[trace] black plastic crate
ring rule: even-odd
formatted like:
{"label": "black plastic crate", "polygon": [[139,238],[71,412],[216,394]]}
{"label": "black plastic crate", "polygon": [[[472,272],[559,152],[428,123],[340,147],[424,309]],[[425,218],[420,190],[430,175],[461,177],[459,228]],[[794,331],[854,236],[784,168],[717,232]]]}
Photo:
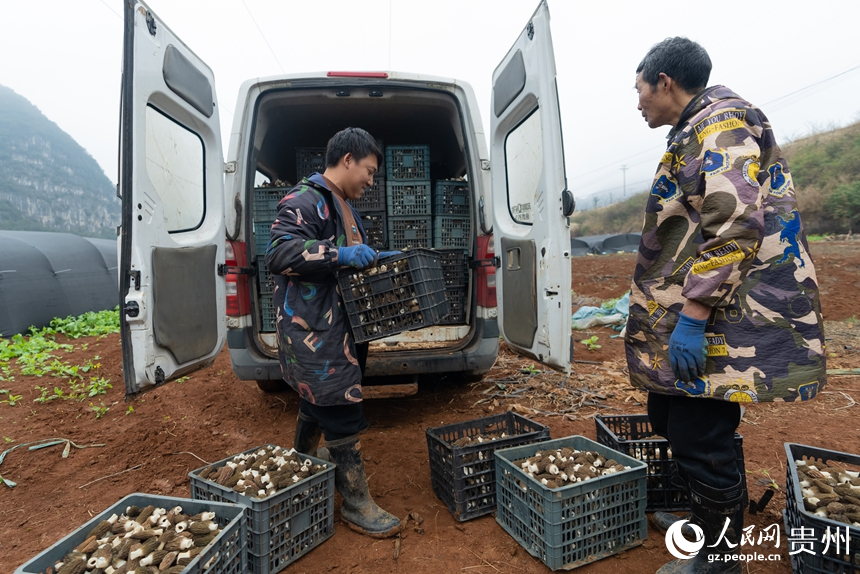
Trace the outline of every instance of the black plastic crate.
{"label": "black plastic crate", "polygon": [[278,206],[280,201],[288,192],[290,188],[278,187],[261,187],[253,189],[253,205],[252,213],[254,222],[267,222],[270,226],[277,216]]}
{"label": "black plastic crate", "polygon": [[[551,441],[504,449],[495,451],[497,507],[496,520],[527,552],[541,560],[552,570],[572,569],[640,545],[647,537],[645,464],[581,436],[572,436]],[[622,471],[554,489],[549,488],[524,472],[513,461],[530,457],[540,450],[559,449],[564,447],[579,450],[595,451],[630,468]]]}
{"label": "black plastic crate", "polygon": [[389,180],[386,184],[387,191],[386,200],[388,216],[429,216],[431,212],[431,181],[412,181],[402,182]]}
{"label": "black plastic crate", "polygon": [[[327,465],[326,469],[262,499],[251,498],[211,481],[198,477],[202,470],[211,466],[221,466],[232,460],[233,456],[189,472],[192,499],[231,502],[244,508],[248,534],[247,550],[248,558],[248,572],[255,574],[275,574],[326,540],[334,534],[333,518],[335,464],[302,454],[314,464]],[[249,454],[269,445],[263,445],[243,452]]]}
{"label": "black plastic crate", "polygon": [[449,311],[447,315],[439,322],[442,325],[464,324],[466,321],[466,287],[449,288],[445,289],[445,297],[448,303]]}
{"label": "black plastic crate", "polygon": [[386,176],[388,180],[430,180],[430,155],[429,146],[423,145],[400,145],[385,147],[385,156]]}
{"label": "black plastic crate", "polygon": [[297,181],[309,176],[316,172],[321,173],[325,171],[325,161],[326,147],[296,147],[296,176]]}
{"label": "black plastic crate", "polygon": [[453,216],[436,216],[434,219],[434,245],[437,249],[454,248],[468,249],[471,245],[472,241],[471,232],[471,222],[469,217]]}
{"label": "black plastic crate", "polygon": [[438,324],[448,312],[444,283],[438,254],[432,250],[418,249],[384,258],[374,267],[363,270],[340,270],[338,280],[355,341],[359,343],[383,338],[403,332]]}
{"label": "black plastic crate", "polygon": [[358,212],[377,212],[386,210],[386,181],[384,177],[374,177],[374,184],[366,190],[360,199],[354,200],[349,200],[349,202]]}
{"label": "black plastic crate", "polygon": [[[101,522],[114,515],[124,514],[129,506],[137,506],[141,508],[152,505],[158,508],[170,509],[180,505],[184,513],[192,515],[202,512],[215,512],[215,520],[221,528],[221,533],[193,560],[182,570],[182,574],[198,574],[204,571],[208,574],[245,574],[247,570],[247,543],[246,520],[243,507],[237,505],[208,501],[197,501],[184,498],[162,496],[140,493],[133,493],[124,498],[15,570],[15,574],[55,574],[54,565],[77,546],[86,540],[88,533]],[[203,566],[210,562],[208,569]]]}
{"label": "black plastic crate", "polygon": [[398,250],[409,248],[415,249],[420,248],[431,248],[433,243],[432,236],[433,231],[432,226],[432,217],[428,216],[408,217],[393,217],[389,216],[387,221],[388,229],[388,241],[389,249]]}
{"label": "black plastic crate", "polygon": [[470,190],[468,181],[454,180],[439,180],[435,182],[434,193],[434,215],[470,216]]}
{"label": "black plastic crate", "polygon": [[[826,466],[830,463],[842,463],[852,465],[855,469],[860,467],[860,456],[811,446],[785,442],[786,459],[786,538],[801,539],[801,528],[811,529],[811,535],[802,537],[803,542],[798,544],[809,551],[800,551],[790,557],[794,572],[799,574],[826,573],[855,573],[860,571],[860,528],[827,518],[817,516],[805,509],[801,491],[800,480],[795,465],[795,460],[805,460],[807,464],[816,464],[817,467]],[[836,541],[831,539],[827,552],[824,552],[826,534],[829,530],[831,537],[841,533],[844,538],[847,529],[849,547],[846,553],[844,541],[840,543],[840,552],[836,552]],[[797,550],[789,543],[789,551]]]}
{"label": "black plastic crate", "polygon": [[[434,492],[447,506],[457,520],[462,521],[491,513],[496,510],[494,450],[537,442],[550,439],[550,428],[511,412],[435,428],[427,428],[426,433],[430,463],[431,481]],[[508,436],[479,444],[461,447],[452,444],[459,439],[503,432]]]}
{"label": "black plastic crate", "polygon": [[274,218],[270,221],[254,222],[254,231],[256,254],[261,256],[265,255],[267,247],[271,237],[271,229],[274,222]]}
{"label": "black plastic crate", "polygon": [[261,325],[261,332],[276,332],[276,309],[273,302],[273,295],[261,295],[259,298],[260,303]]}
{"label": "black plastic crate", "polygon": [[465,249],[444,249],[436,251],[440,254],[442,269],[446,287],[450,288],[453,287],[464,286],[468,284],[469,275],[467,253]]}
{"label": "black plastic crate", "polygon": [[379,250],[386,249],[388,244],[387,237],[387,230],[386,213],[382,211],[364,212],[360,213],[360,218],[367,237],[367,245]]}
{"label": "black plastic crate", "polygon": [[[648,502],[646,510],[650,512],[658,510],[671,511],[690,510],[690,503],[685,491],[678,479],[673,484],[673,478],[676,474],[676,463],[671,457],[669,444],[667,440],[654,434],[647,414],[633,414],[629,415],[595,416],[596,433],[598,442],[610,448],[644,462],[647,467],[647,476]],[[736,460],[741,476],[746,480],[743,450],[743,437],[735,432],[735,442]]]}

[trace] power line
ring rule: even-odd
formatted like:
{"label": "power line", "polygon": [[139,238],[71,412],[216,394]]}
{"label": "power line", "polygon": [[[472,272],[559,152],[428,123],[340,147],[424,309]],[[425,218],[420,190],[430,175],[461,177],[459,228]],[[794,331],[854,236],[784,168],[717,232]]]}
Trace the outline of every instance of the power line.
{"label": "power line", "polygon": [[100,0],[102,4],[114,13],[121,20],[123,20],[123,17],[118,13],[104,0]]}
{"label": "power line", "polygon": [[246,10],[254,23],[259,33],[269,49],[278,64],[280,68],[282,73],[286,73],[277,56],[265,36],[253,15],[250,9],[245,2],[245,0],[242,0],[243,5],[245,6]]}

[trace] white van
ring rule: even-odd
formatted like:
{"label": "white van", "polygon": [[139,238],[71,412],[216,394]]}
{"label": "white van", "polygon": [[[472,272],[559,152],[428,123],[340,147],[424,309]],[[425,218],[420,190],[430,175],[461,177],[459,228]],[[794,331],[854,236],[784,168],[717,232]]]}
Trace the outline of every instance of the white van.
{"label": "white van", "polygon": [[212,363],[227,341],[235,374],[270,391],[282,388],[275,333],[265,321],[260,271],[265,262],[254,245],[267,241],[271,219],[255,218],[260,179],[296,181],[310,173],[297,173],[295,148],[324,146],[331,135],[347,126],[361,126],[387,145],[428,144],[432,179],[464,178],[469,182],[471,231],[465,251],[468,265],[463,314],[458,322],[408,332],[370,343],[366,376],[453,373],[477,377],[489,370],[497,357],[500,334],[514,350],[563,371],[572,362],[569,215],[574,211],[573,197],[566,187],[555,67],[547,3],[543,1],[494,73],[489,154],[476,100],[470,85],[457,80],[394,72],[336,72],[277,76],[248,80],[241,87],[225,162],[213,72],[142,2],[126,3],[122,95],[119,193],[123,203],[120,242],[121,329],[124,379],[130,396]]}

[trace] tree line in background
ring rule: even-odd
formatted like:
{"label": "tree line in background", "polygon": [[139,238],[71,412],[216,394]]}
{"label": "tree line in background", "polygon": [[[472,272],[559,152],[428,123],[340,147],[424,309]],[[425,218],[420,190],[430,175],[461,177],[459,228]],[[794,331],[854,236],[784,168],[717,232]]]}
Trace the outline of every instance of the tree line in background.
{"label": "tree line in background", "polygon": [[[782,147],[788,163],[798,197],[799,207],[807,235],[825,235],[857,232],[860,224],[860,122],[846,127],[805,137]],[[609,206],[575,214],[571,218],[571,237],[641,231],[648,192],[641,192],[623,201]]]}

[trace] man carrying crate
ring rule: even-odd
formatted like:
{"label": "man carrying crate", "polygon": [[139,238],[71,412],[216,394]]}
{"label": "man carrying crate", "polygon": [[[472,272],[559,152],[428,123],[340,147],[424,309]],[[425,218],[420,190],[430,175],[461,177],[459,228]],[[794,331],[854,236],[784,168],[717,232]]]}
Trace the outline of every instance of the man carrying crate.
{"label": "man carrying crate", "polygon": [[266,266],[275,277],[274,302],[276,306],[279,358],[284,378],[301,397],[293,448],[302,453],[315,453],[322,433],[332,461],[336,464],[335,485],[343,497],[341,517],[352,529],[374,537],[389,537],[400,531],[400,520],[377,506],[370,497],[358,435],[368,427],[362,408],[362,375],[367,354],[367,344],[356,346],[338,288],[336,272],[346,266],[360,269],[374,265],[379,254],[366,244],[366,236],[359,217],[346,200],[360,198],[365,188],[373,185],[373,176],[382,160],[382,153],[373,137],[361,128],[347,128],[334,135],[327,144],[325,173],[311,175],[292,188],[279,204],[266,253]]}
{"label": "man carrying crate", "polygon": [[799,215],[791,175],[764,113],[723,86],[706,87],[712,66],[707,52],[695,42],[676,36],[653,46],[637,68],[638,108],[651,129],[671,125],[667,148],[659,165],[649,197],[634,276],[625,344],[632,385],[649,391],[648,412],[653,431],[667,438],[691,504],[693,525],[704,533],[704,546],[693,559],[676,561],[664,566],[659,573],[742,572],[738,559],[745,498],[745,482],[735,461],[734,434],[741,417],[740,403],[802,401],[814,398],[826,383],[823,326],[816,276]]}

